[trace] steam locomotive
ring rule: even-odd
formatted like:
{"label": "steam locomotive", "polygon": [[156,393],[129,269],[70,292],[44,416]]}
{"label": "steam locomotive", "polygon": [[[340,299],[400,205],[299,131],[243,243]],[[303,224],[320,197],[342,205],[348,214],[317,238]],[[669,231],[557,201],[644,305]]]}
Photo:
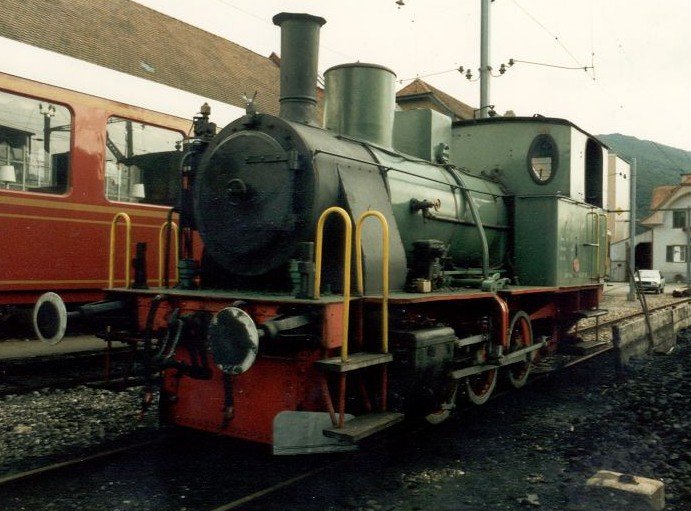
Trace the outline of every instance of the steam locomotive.
{"label": "steam locomotive", "polygon": [[606,193],[605,146],[566,120],[538,117],[500,117],[453,123],[448,117],[431,110],[395,111],[394,72],[377,64],[339,64],[326,72],[325,128],[317,122],[316,78],[319,31],[325,20],[313,15],[282,13],[272,19],[282,29],[280,116],[259,114],[249,101],[246,114],[217,132],[207,109],[194,119],[195,137],[187,142],[181,164],[179,203],[170,216],[179,215],[180,237],[175,249],[179,281],[167,275],[163,288],[147,288],[144,261],[134,258],[134,280],[125,287],[106,289],[106,300],[68,312],[57,294],[44,295],[34,309],[34,326],[40,338],[52,343],[62,338],[68,318],[96,318],[106,339],[142,344],[147,374],[161,371],[160,416],[169,423],[273,445],[276,454],[349,450],[362,439],[413,415],[435,423],[444,420],[463,396],[478,405],[487,401],[501,378],[514,387],[524,386],[536,357],[547,356],[573,340],[568,331],[582,316],[597,316],[606,259],[607,227],[603,210]]}

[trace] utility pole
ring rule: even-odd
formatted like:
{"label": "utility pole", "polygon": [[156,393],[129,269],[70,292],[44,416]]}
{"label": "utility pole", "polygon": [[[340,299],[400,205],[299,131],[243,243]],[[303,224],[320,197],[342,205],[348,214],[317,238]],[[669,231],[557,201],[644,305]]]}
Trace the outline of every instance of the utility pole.
{"label": "utility pole", "polygon": [[490,82],[489,46],[490,0],[481,0],[481,51],[480,74],[480,101],[479,110],[480,118],[485,118],[489,117],[488,113],[489,107],[489,80]]}
{"label": "utility pole", "polygon": [[629,215],[630,219],[629,234],[629,263],[630,271],[632,272],[630,282],[629,293],[627,297],[627,301],[634,301],[636,298],[635,285],[634,281],[635,277],[635,247],[636,225],[636,170],[637,162],[636,158],[632,158],[632,160],[629,174],[630,180],[630,211]]}

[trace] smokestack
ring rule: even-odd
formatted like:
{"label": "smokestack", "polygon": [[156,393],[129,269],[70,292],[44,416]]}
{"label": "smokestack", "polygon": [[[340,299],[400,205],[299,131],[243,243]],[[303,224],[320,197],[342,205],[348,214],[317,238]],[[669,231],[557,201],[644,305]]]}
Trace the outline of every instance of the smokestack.
{"label": "smokestack", "polygon": [[281,27],[280,100],[280,117],[290,121],[308,124],[316,125],[317,98],[316,97],[319,38],[320,27],[326,23],[325,19],[307,14],[291,13],[284,13],[276,14],[273,19],[274,24]]}

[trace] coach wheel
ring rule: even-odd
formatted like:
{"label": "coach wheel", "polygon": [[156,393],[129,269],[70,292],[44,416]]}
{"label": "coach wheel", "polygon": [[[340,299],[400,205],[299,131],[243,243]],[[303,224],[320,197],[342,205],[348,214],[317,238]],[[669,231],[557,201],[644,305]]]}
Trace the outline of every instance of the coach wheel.
{"label": "coach wheel", "polygon": [[[524,311],[519,311],[514,316],[510,324],[509,333],[509,353],[533,345],[533,340],[532,328],[529,317]],[[531,353],[525,361],[512,364],[506,367],[505,372],[506,378],[508,382],[512,387],[517,388],[524,386],[527,381],[531,367],[533,358]]]}
{"label": "coach wheel", "polygon": [[469,401],[476,405],[482,405],[488,401],[497,383],[497,369],[493,369],[470,376],[466,380],[466,390]]}
{"label": "coach wheel", "polygon": [[65,305],[60,296],[53,292],[49,292],[41,295],[33,308],[32,323],[35,334],[42,341],[52,345],[59,343],[64,337],[67,324],[67,313]]}

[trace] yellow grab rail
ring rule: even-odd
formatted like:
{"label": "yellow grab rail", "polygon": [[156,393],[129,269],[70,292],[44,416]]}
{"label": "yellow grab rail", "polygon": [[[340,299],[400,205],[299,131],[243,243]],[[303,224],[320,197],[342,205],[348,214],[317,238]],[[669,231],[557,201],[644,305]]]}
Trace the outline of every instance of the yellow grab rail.
{"label": "yellow grab rail", "polygon": [[363,269],[362,266],[362,226],[366,218],[371,217],[377,218],[380,222],[382,229],[382,310],[381,319],[382,341],[382,353],[388,353],[388,307],[389,285],[389,228],[387,220],[381,212],[372,210],[364,212],[361,214],[356,223],[355,240],[356,238],[356,260],[357,290],[360,295],[364,295]]}
{"label": "yellow grab rail", "polygon": [[159,288],[163,286],[164,255],[164,234],[167,228],[172,230],[174,238],[173,246],[174,246],[175,261],[176,281],[179,281],[179,270],[178,266],[179,260],[179,253],[177,249],[179,245],[179,227],[174,221],[166,221],[161,226],[159,232],[159,247],[158,270],[159,277],[158,278],[158,282]]}
{"label": "yellow grab rail", "polygon": [[323,228],[327,217],[333,213],[340,215],[343,220],[345,228],[343,257],[344,255],[343,282],[343,310],[342,314],[343,330],[343,337],[341,349],[341,358],[344,363],[348,358],[348,336],[350,297],[351,276],[350,269],[351,265],[352,245],[352,222],[347,212],[342,208],[334,206],[327,209],[321,214],[317,225],[315,255],[315,299],[320,298],[320,292],[322,265],[323,239]]}
{"label": "yellow grab rail", "polygon": [[114,286],[114,273],[115,251],[115,245],[116,227],[120,219],[124,220],[126,228],[125,269],[125,283],[124,287],[128,288],[130,284],[131,260],[131,221],[130,216],[123,212],[119,212],[114,217],[111,223],[110,236],[109,259],[109,268],[108,287],[111,288]]}

